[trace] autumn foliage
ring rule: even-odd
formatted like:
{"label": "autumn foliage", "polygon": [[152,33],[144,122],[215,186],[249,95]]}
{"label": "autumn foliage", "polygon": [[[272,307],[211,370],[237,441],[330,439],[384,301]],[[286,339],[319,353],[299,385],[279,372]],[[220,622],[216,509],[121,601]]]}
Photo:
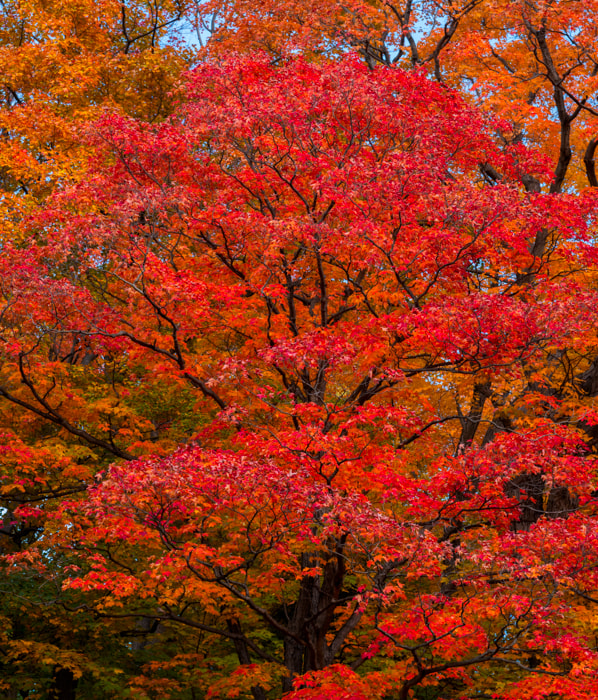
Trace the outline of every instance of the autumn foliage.
{"label": "autumn foliage", "polygon": [[[594,108],[581,77],[593,73],[592,20],[580,8],[475,2],[463,6],[378,3],[243,2],[145,7],[97,3],[98,26],[86,32],[89,7],[64,4],[74,14],[52,14],[51,5],[25,6],[47,30],[47,42],[6,40],[5,54],[36,51],[61,67],[49,89],[6,88],[13,100],[3,114],[6,146],[31,160],[30,181],[7,159],[0,283],[1,562],[5,594],[0,605],[0,698],[76,698],[435,699],[492,697],[504,700],[593,697],[598,687],[598,551],[596,267],[593,149]],[[45,152],[31,110],[59,115],[60,136]],[[183,48],[172,27],[196,26],[203,46]],[[163,92],[141,89],[150,74]]]}

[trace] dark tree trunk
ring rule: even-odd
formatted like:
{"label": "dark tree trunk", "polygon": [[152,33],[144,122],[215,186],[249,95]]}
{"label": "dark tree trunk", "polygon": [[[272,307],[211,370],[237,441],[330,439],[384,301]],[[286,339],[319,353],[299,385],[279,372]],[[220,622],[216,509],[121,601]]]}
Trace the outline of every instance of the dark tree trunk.
{"label": "dark tree trunk", "polygon": [[78,682],[73,673],[70,669],[62,668],[56,668],[54,675],[54,682],[48,696],[49,700],[76,700],[76,689]]}
{"label": "dark tree trunk", "polygon": [[[345,563],[342,554],[345,542],[343,537],[337,544],[335,554],[329,554],[320,576],[306,576],[302,579],[299,594],[289,626],[290,635],[285,638],[284,647],[284,662],[291,675],[283,680],[283,689],[286,693],[291,690],[293,677],[309,671],[321,669],[333,663],[334,651],[327,645],[327,635],[330,630],[341,593],[345,574]],[[314,566],[313,556],[305,553],[302,558],[303,569]]]}
{"label": "dark tree trunk", "polygon": [[[247,645],[244,640],[240,623],[236,618],[227,619],[227,626],[229,631],[237,636],[234,640],[234,645],[240,664],[245,665],[251,664],[251,659]],[[266,700],[266,695],[264,690],[260,685],[251,687],[251,690],[254,700]]]}

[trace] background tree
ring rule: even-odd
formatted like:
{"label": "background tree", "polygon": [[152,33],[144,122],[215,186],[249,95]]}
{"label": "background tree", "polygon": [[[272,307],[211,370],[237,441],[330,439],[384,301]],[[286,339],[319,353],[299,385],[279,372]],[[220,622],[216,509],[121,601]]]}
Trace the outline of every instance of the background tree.
{"label": "background tree", "polygon": [[[0,5],[0,137],[0,210],[3,251],[29,243],[23,222],[57,186],[83,178],[89,151],[79,132],[108,108],[151,121],[160,121],[171,111],[170,93],[195,52],[177,38],[185,22],[182,4],[130,2],[7,2]],[[109,680],[113,667],[102,663],[116,651],[122,660],[127,648],[118,641],[117,629],[100,639],[97,622],[52,606],[60,591],[43,569],[3,576],[2,595],[3,636],[0,645],[0,675],[10,697],[32,697],[35,692],[69,699],[75,688],[93,688],[92,697],[100,697],[103,688],[121,689],[122,682]],[[0,502],[0,554],[20,553],[45,534],[45,513],[66,495],[82,491],[98,469],[109,462],[103,445],[85,445],[39,414],[3,401],[0,411],[3,451]],[[61,370],[68,364],[71,380],[80,390],[83,379],[71,376],[93,359],[88,353],[65,348],[56,336],[54,346],[44,345],[50,382],[65,383]],[[157,408],[148,386],[143,404],[149,417],[141,429],[150,433],[170,418],[167,398]],[[86,402],[100,401],[96,418],[110,421],[110,401],[96,378],[96,384],[84,390]],[[10,385],[21,382],[15,365],[3,355],[2,380]],[[68,564],[53,550],[45,564],[56,570]],[[22,327],[9,323],[12,338],[27,333],[27,320]],[[4,294],[15,280],[15,270],[7,271],[2,290]],[[118,382],[108,368],[101,384],[108,387]],[[53,303],[41,287],[37,292],[39,304]],[[83,417],[75,402],[69,415]],[[87,669],[87,680],[76,681],[83,667]],[[177,407],[185,402],[184,396],[173,399]]]}
{"label": "background tree", "polygon": [[0,164],[2,181],[4,236],[20,237],[20,217],[30,210],[59,182],[67,181],[76,176],[86,156],[76,132],[78,128],[96,118],[106,106],[151,121],[163,118],[169,111],[170,99],[168,95],[193,54],[181,45],[176,36],[184,21],[183,4],[165,2],[161,3],[97,1],[87,3],[22,1],[2,3],[0,14],[0,67],[2,71],[0,126],[3,144]]}

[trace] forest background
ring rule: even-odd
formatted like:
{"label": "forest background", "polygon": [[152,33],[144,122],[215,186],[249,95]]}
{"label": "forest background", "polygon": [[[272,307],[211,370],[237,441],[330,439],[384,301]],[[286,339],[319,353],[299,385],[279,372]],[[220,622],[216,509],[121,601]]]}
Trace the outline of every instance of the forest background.
{"label": "forest background", "polygon": [[0,0],[0,170],[2,255],[0,261],[0,697],[11,700],[266,698],[311,699],[588,698],[598,695],[598,486],[596,473],[598,369],[595,151],[598,143],[598,2],[555,0],[344,0],[180,0]]}

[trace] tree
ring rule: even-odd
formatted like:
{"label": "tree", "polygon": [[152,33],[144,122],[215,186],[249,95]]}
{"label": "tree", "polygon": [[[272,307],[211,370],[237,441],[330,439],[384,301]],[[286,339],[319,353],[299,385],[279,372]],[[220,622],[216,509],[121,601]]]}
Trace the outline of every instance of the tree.
{"label": "tree", "polygon": [[[71,498],[55,511],[41,541],[26,554],[51,578],[48,555],[64,557],[67,595],[79,596],[78,607],[126,634],[152,635],[156,655],[137,677],[127,681],[141,696],[274,697],[460,697],[484,693],[502,697],[587,697],[595,692],[597,653],[593,639],[596,559],[595,476],[588,440],[596,415],[563,358],[588,355],[596,345],[592,195],[541,194],[525,183],[550,179],[550,165],[522,146],[494,136],[508,127],[483,116],[444,86],[391,66],[371,69],[355,58],[311,63],[297,57],[274,67],[268,57],[234,57],[204,64],[189,75],[184,98],[172,118],[155,125],[110,113],[87,132],[86,148],[93,152],[85,180],[64,189],[28,220],[27,245],[5,248],[2,339],[6,370],[0,392],[23,415],[35,415],[53,427],[60,440],[116,461],[80,499]],[[195,652],[159,656],[180,627],[194,639]],[[145,396],[165,396],[162,419],[144,415]],[[153,442],[175,420],[180,449]],[[36,515],[22,508],[18,527],[27,528]],[[14,496],[20,483],[14,478],[5,489]],[[13,555],[12,566],[25,566],[24,556]]]}
{"label": "tree", "polygon": [[3,238],[20,238],[20,219],[45,198],[55,185],[80,176],[80,169],[87,156],[77,135],[77,129],[96,118],[107,107],[150,120],[160,119],[170,112],[169,94],[193,55],[191,50],[180,45],[171,31],[184,23],[183,5],[167,1],[154,3],[101,1],[72,3],[60,0],[41,2],[37,0],[5,0],[0,7],[0,66],[3,77],[0,92],[0,132],[2,139],[2,154],[0,158],[0,184],[2,195]]}
{"label": "tree", "polygon": [[[172,32],[184,24],[183,5],[169,2],[78,2],[7,0],[0,4],[0,138],[0,212],[3,251],[28,244],[24,222],[56,188],[83,177],[90,152],[78,133],[109,108],[153,122],[164,118],[172,108],[171,91],[196,52]],[[64,598],[71,612],[61,609],[58,582],[49,580],[44,569],[15,572],[3,565],[1,591],[0,688],[12,699],[36,692],[65,699],[77,687],[79,693],[90,692],[95,699],[121,685],[112,681],[114,667],[127,662],[126,638],[119,640],[114,629],[101,637],[98,623],[82,612],[72,612],[78,601]],[[87,447],[64,437],[39,414],[24,412],[3,400],[0,412],[2,467],[0,486],[0,555],[26,554],[30,546],[45,535],[46,515],[64,496],[82,492],[94,473],[108,462],[101,448]],[[89,362],[90,356],[79,357],[57,344],[46,359],[56,360],[57,366]],[[16,366],[2,356],[2,381],[13,387],[20,381]],[[69,564],[55,552],[48,552],[47,564],[57,570]],[[87,389],[87,401],[103,398],[97,383]],[[95,414],[106,418],[107,406],[99,403]],[[173,405],[182,406],[185,397],[173,397]],[[3,280],[11,287],[15,270]],[[19,329],[12,325],[9,334],[18,337]],[[159,412],[169,412],[165,400]],[[40,287],[39,303],[46,303]],[[60,384],[57,372],[49,374]]]}
{"label": "tree", "polygon": [[[598,186],[594,162],[598,109],[595,97],[598,60],[596,48],[595,2],[569,3],[558,0],[535,2],[519,0],[476,0],[423,2],[419,0],[355,0],[320,3],[298,0],[253,2],[249,0],[213,0],[197,2],[197,20],[211,38],[206,47],[212,55],[220,56],[232,51],[266,51],[276,59],[298,51],[317,58],[357,50],[371,66],[378,64],[423,68],[437,80],[458,89],[488,112],[506,119],[509,127],[502,129],[502,138],[542,149],[553,162],[553,177],[546,183],[527,178],[526,185],[534,190],[544,187],[558,193],[564,186],[577,187]],[[486,169],[486,177],[493,178],[497,174]]]}

